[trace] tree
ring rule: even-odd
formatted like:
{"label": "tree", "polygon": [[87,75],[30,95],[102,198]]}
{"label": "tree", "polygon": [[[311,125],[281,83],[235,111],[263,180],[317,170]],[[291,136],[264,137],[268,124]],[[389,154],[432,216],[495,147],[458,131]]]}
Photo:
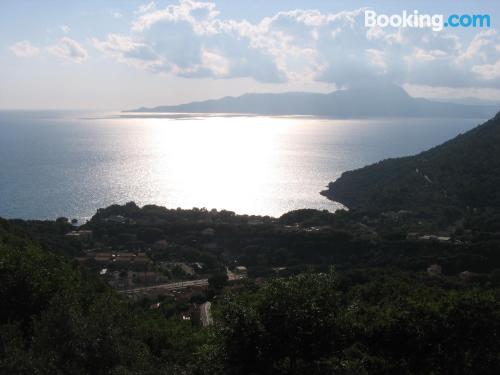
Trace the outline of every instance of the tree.
{"label": "tree", "polygon": [[151,244],[155,242],[164,238],[164,234],[162,230],[157,228],[147,228],[140,230],[137,235],[138,239],[139,239],[147,243]]}
{"label": "tree", "polygon": [[222,290],[227,284],[228,278],[227,274],[222,272],[212,276],[208,279],[208,283],[210,288],[215,290],[218,291]]}
{"label": "tree", "polygon": [[327,274],[303,274],[287,279],[274,280],[262,288],[256,295],[227,296],[222,304],[216,334],[221,355],[226,360],[224,371],[229,374],[243,373],[250,374],[302,374],[306,369],[315,367],[318,362],[342,347],[345,340],[344,323],[344,313],[342,309],[340,296],[336,289],[335,275],[331,272]]}

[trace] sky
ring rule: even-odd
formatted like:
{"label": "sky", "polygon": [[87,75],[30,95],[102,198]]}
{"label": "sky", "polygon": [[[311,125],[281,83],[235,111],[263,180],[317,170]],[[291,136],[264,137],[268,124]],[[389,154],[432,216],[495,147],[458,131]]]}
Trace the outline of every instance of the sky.
{"label": "sky", "polygon": [[[157,1],[137,0],[91,0],[85,1],[19,0],[0,2],[0,109],[125,109],[147,106],[174,104],[253,92],[278,92],[297,91],[328,92],[369,82],[388,81],[402,86],[413,96],[442,99],[474,98],[500,100],[500,35],[497,29],[500,18],[500,2],[491,0],[418,1],[388,0],[359,1],[237,0],[206,1],[184,0]],[[403,10],[434,14],[490,14],[490,28],[448,28],[442,31],[428,29],[365,27],[364,12],[368,9],[382,14],[400,14]]]}

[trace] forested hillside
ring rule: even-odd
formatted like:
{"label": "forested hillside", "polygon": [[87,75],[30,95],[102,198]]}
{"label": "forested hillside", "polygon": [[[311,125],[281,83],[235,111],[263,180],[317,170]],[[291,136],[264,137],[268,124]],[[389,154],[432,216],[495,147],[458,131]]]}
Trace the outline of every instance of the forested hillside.
{"label": "forested hillside", "polygon": [[[212,240],[228,245],[228,249],[220,252],[200,247],[200,255],[211,253],[215,260],[230,265],[237,259],[247,261],[250,278],[238,281],[221,280],[214,289],[211,281],[204,297],[212,302],[214,324],[207,327],[182,318],[185,304],[165,295],[131,298],[114,290],[90,268],[78,263],[59,222],[0,221],[0,374],[190,374],[194,375],[251,374],[421,374],[425,373],[496,374],[500,371],[498,359],[498,340],[500,329],[498,240],[465,244],[394,240],[364,240],[333,230],[317,232],[307,223],[341,226],[347,213],[331,214],[310,211],[291,213],[277,221],[260,224],[244,224],[248,217],[204,211],[180,211],[151,207],[143,209],[129,204],[101,210],[91,224],[97,240],[118,246],[134,237],[136,246],[148,246],[149,236],[167,234],[170,242],[179,243],[187,239],[193,245],[193,234],[210,217],[215,230]],[[107,222],[110,213],[123,213],[137,220],[120,223]],[[185,248],[175,245],[168,249],[178,259],[188,255]],[[272,273],[278,261],[282,262],[283,274]],[[201,296],[193,296],[190,303],[195,305]]]}
{"label": "forested hillside", "polygon": [[500,202],[500,121],[500,113],[495,118],[443,144],[414,156],[384,160],[357,170],[345,172],[337,181],[330,183],[328,189],[322,193],[329,198],[340,202],[352,209],[377,211],[398,210],[413,210],[417,211],[428,208],[437,208],[440,215],[445,208],[463,210],[478,208],[500,208]]}

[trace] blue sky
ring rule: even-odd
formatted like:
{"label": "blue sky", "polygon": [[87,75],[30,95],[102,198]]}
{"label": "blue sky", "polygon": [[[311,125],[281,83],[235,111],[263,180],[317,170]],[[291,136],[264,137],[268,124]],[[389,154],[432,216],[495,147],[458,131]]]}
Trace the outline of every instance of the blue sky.
{"label": "blue sky", "polygon": [[[474,97],[500,100],[500,37],[495,29],[500,16],[500,7],[496,1],[477,0],[433,1],[337,1],[259,0],[247,1],[225,0],[210,2],[189,0],[171,1],[21,1],[0,2],[0,108],[75,108],[118,109],[176,103],[253,92],[313,91],[326,92],[370,81],[387,80],[403,86],[413,95],[434,98],[449,98]],[[371,30],[364,26],[364,6],[381,13],[392,14],[417,9],[422,13],[490,14],[492,22],[490,29],[465,28],[441,31],[388,28]]]}

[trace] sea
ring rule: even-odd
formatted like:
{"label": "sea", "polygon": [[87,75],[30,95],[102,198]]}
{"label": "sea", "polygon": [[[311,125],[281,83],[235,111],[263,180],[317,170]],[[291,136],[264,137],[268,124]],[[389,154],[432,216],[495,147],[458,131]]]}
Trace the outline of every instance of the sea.
{"label": "sea", "polygon": [[78,219],[80,224],[91,218],[98,208],[134,201],[139,205],[153,204],[174,208],[190,208],[225,209],[241,214],[279,216],[291,210],[309,208],[333,211],[344,207],[320,195],[330,181],[334,181],[345,171],[361,167],[384,159],[415,154],[437,145],[480,124],[484,119],[406,118],[345,120],[309,117],[276,117],[212,114],[130,114],[117,112],[65,111],[0,111],[0,218],[53,219],[61,216]]}

